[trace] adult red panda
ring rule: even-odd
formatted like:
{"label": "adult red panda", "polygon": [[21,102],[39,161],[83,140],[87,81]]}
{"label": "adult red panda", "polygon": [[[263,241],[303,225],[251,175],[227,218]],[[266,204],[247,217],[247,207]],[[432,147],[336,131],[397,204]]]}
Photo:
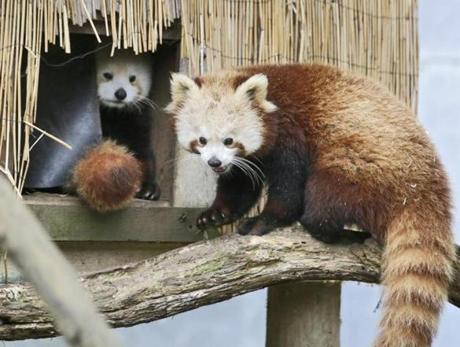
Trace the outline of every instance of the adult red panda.
{"label": "adult red panda", "polygon": [[383,315],[375,347],[429,347],[437,327],[439,314],[446,298],[455,254],[450,226],[451,218],[449,190],[446,175],[432,144],[413,113],[384,88],[367,79],[321,65],[294,65],[274,66],[268,65],[243,68],[191,79],[181,74],[173,74],[171,84],[172,101],[166,109],[174,115],[175,127],[179,143],[191,152],[198,154],[219,176],[216,197],[211,207],[202,213],[196,222],[200,228],[233,222],[247,212],[256,202],[261,191],[260,179],[266,181],[268,188],[267,202],[260,215],[244,220],[237,229],[240,234],[262,235],[299,220],[314,237],[327,242],[335,242],[340,238],[345,224],[355,224],[368,231],[384,245],[382,281],[385,287]]}

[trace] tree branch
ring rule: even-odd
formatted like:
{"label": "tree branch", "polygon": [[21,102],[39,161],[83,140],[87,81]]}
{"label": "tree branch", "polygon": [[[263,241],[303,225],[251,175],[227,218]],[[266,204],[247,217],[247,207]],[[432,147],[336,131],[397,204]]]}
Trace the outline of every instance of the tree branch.
{"label": "tree branch", "polygon": [[[48,312],[48,308],[53,313],[56,324],[70,346],[79,347],[115,347],[120,346],[114,335],[102,318],[97,312],[90,299],[77,279],[76,273],[68,262],[49,238],[47,233],[33,215],[22,203],[14,193],[11,186],[4,178],[0,176],[0,245],[8,251],[8,255],[25,276],[34,284],[43,299],[49,306],[47,307],[35,293],[29,294],[34,301],[28,301],[29,295],[23,290],[19,287],[3,287],[0,299],[1,305],[14,305],[14,301],[21,302],[22,306],[30,308],[37,302],[45,317],[30,315],[23,321],[21,317],[15,316],[21,323],[27,321],[29,333],[32,333],[35,326],[39,327],[44,317],[49,330],[55,331],[51,326],[54,322]],[[0,314],[0,330],[8,326],[9,316]],[[10,337],[15,339],[16,333],[11,333]],[[27,287],[27,291],[32,292],[31,287]]]}
{"label": "tree branch", "polygon": [[[299,225],[261,237],[229,235],[212,240],[195,243],[163,254],[145,261],[83,277],[83,283],[93,295],[99,309],[104,313],[111,324],[116,327],[129,326],[166,317],[201,306],[217,302],[283,281],[298,280],[350,280],[377,283],[379,278],[380,248],[372,239],[361,244],[329,246],[314,240],[302,230]],[[0,288],[0,339],[17,339],[52,336],[56,335],[50,316],[46,312],[46,307],[28,284],[9,284]],[[459,307],[460,301],[460,264],[457,259],[457,269],[456,280],[451,291],[451,302]]]}

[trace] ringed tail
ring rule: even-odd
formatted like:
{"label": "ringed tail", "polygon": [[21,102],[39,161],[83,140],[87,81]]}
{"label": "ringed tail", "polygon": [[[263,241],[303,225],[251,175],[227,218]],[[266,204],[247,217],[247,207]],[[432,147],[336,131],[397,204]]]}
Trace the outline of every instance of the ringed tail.
{"label": "ringed tail", "polygon": [[134,197],[141,185],[143,173],[140,162],[124,147],[119,145],[113,141],[107,140],[101,144],[91,149],[79,162],[74,169],[72,180],[79,196],[86,202],[88,206],[100,212],[104,212],[121,209],[127,205]]}
{"label": "ringed tail", "polygon": [[452,276],[452,265],[455,258],[455,251],[450,226],[450,217],[432,209],[424,208],[407,207],[404,211],[389,224],[386,237],[382,268],[384,290],[383,301],[383,313],[380,325],[380,332],[375,343],[375,347],[430,347],[436,332],[440,313],[444,303],[447,299],[449,283]]}

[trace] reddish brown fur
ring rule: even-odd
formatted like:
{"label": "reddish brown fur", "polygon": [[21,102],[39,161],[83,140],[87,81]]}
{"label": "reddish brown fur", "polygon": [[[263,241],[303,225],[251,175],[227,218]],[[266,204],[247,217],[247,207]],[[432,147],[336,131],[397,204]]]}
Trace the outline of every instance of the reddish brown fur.
{"label": "reddish brown fur", "polygon": [[200,145],[199,144],[198,140],[195,140],[191,142],[189,147],[189,151],[193,153],[198,154],[199,152],[198,148],[199,148]]}
{"label": "reddish brown fur", "polygon": [[[369,231],[386,246],[383,268],[383,283],[386,287],[384,310],[380,334],[375,345],[379,347],[426,347],[431,345],[442,303],[446,298],[454,252],[450,225],[451,221],[449,191],[445,173],[430,141],[412,112],[385,89],[366,79],[320,65],[290,65],[286,66],[258,66],[240,69],[227,75],[222,74],[235,88],[252,75],[262,73],[268,77],[269,83],[267,100],[278,106],[279,111],[261,115],[264,120],[265,142],[255,156],[263,157],[281,145],[285,148],[302,148],[306,153],[308,164],[308,176],[305,188],[305,218],[312,223],[321,223],[328,219],[344,223],[355,223]],[[215,77],[205,77],[199,83],[213,83]],[[276,203],[265,208],[277,208]]]}
{"label": "reddish brown fur", "polygon": [[196,77],[195,79],[194,77],[194,82],[196,83],[198,87],[202,87],[201,86],[203,82],[203,79],[200,77]]}
{"label": "reddish brown fur", "polygon": [[230,147],[237,148],[238,150],[239,155],[244,157],[245,155],[246,157],[246,151],[245,147],[242,143],[238,142],[236,142]]}
{"label": "reddish brown fur", "polygon": [[93,208],[101,212],[119,209],[123,207],[133,199],[141,184],[143,175],[141,163],[123,147],[111,141],[105,141],[104,143],[90,150],[74,169],[73,178],[73,182],[77,189],[78,194]]}

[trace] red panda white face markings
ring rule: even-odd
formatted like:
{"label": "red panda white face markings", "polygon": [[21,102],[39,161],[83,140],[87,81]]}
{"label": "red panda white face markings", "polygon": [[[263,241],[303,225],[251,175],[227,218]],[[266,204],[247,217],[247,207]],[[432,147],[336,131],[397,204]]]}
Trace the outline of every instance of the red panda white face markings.
{"label": "red panda white face markings", "polygon": [[147,99],[151,87],[152,71],[152,65],[148,56],[142,55],[136,55],[121,51],[116,53],[113,57],[109,57],[107,52],[104,51],[97,54],[96,60],[97,72],[97,86],[98,96],[101,104],[108,107],[121,108],[132,105],[143,103],[143,100]]}
{"label": "red panda white face markings", "polygon": [[200,155],[201,159],[219,173],[227,172],[238,156],[246,156],[255,152],[263,145],[264,137],[264,123],[259,114],[260,110],[268,113],[276,110],[276,106],[266,99],[268,82],[266,76],[259,74],[252,76],[234,90],[230,83],[222,83],[225,79],[204,79],[201,88],[191,79],[184,75],[178,74],[172,74],[171,87],[172,100],[165,110],[174,114],[176,131],[179,143],[186,149]]}

